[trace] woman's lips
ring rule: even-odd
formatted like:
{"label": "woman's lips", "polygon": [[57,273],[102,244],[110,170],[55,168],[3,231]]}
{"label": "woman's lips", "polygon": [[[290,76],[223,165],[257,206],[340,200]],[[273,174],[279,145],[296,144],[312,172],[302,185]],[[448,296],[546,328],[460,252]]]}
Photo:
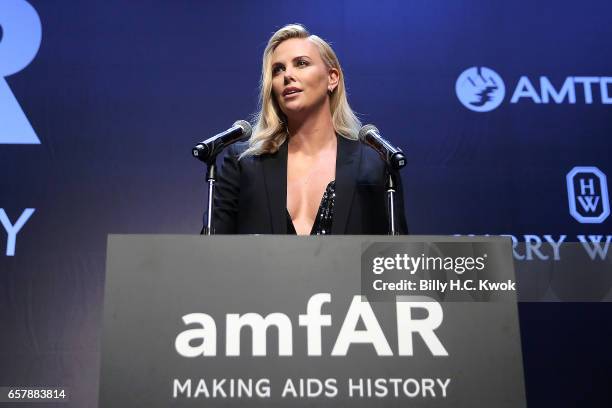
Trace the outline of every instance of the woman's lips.
{"label": "woman's lips", "polygon": [[301,92],[301,89],[294,86],[288,86],[283,90],[282,95],[284,97],[289,95],[295,93]]}
{"label": "woman's lips", "polygon": [[294,91],[296,92],[292,92],[287,94],[283,96],[286,99],[288,99],[297,95],[303,91]]}

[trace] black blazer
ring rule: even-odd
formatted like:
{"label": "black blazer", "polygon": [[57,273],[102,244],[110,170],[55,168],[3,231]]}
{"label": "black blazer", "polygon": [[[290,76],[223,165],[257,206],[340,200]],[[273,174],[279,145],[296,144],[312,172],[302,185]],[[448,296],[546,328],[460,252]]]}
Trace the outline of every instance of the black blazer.
{"label": "black blazer", "polygon": [[[216,234],[287,234],[286,204],[288,143],[283,143],[277,153],[246,157],[238,161],[238,157],[247,147],[247,142],[233,144],[224,153],[215,190],[213,227]],[[387,196],[385,190],[386,172],[384,163],[374,150],[358,141],[354,141],[338,136],[336,163],[336,193],[331,234],[388,234]],[[404,210],[401,180],[396,173],[398,184],[395,209],[396,219],[396,230],[403,234],[408,232]]]}

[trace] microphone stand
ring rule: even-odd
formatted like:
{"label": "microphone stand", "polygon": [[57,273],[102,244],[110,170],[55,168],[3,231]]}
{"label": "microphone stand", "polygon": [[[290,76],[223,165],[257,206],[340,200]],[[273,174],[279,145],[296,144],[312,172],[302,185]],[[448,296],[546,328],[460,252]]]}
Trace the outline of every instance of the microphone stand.
{"label": "microphone stand", "polygon": [[213,219],[214,201],[214,196],[216,177],[216,156],[207,161],[207,168],[206,177],[208,184],[208,206],[206,220],[206,226],[201,230],[201,235],[214,235],[214,228],[212,224]]}
{"label": "microphone stand", "polygon": [[214,197],[216,178],[216,159],[218,154],[226,147],[242,139],[250,138],[252,131],[251,125],[246,121],[242,120],[237,120],[231,128],[208,139],[196,145],[192,150],[192,156],[207,164],[207,170],[206,177],[208,184],[208,206],[205,226],[201,229],[201,235],[214,235],[215,231],[213,223]]}
{"label": "microphone stand", "polygon": [[396,183],[395,178],[392,172],[387,171],[387,179],[386,184],[387,200],[389,209],[388,213],[389,221],[389,235],[399,235],[395,227],[395,203]]}
{"label": "microphone stand", "polygon": [[362,127],[359,132],[359,139],[364,142],[375,150],[386,164],[387,174],[386,186],[387,196],[389,223],[389,235],[400,235],[396,230],[395,215],[395,196],[397,183],[395,179],[393,171],[398,171],[406,165],[406,159],[401,149],[397,148],[392,145],[381,136],[378,130],[375,126],[370,124]]}

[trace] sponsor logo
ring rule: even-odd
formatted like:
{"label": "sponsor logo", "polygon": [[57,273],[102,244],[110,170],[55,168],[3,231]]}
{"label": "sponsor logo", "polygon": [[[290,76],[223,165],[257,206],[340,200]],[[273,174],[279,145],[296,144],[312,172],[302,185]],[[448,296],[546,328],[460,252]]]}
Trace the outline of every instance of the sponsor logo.
{"label": "sponsor logo", "polygon": [[574,167],[566,176],[569,207],[570,214],[580,223],[601,223],[610,215],[609,200],[606,176],[596,167]]}
{"label": "sponsor logo", "polygon": [[0,144],[40,144],[40,141],[15,97],[4,78],[21,71],[32,62],[36,55],[40,46],[42,34],[41,22],[37,13],[33,7],[24,0],[1,0],[0,5],[0,118],[2,118],[2,125],[0,129]]}
{"label": "sponsor logo", "polygon": [[[513,258],[520,261],[549,260],[560,261],[562,245],[570,246],[572,242],[579,242],[581,246],[591,260],[604,260],[608,255],[612,242],[612,235],[577,235],[568,239],[568,235],[563,234],[558,236],[558,238],[551,234],[542,235],[532,234],[526,234],[521,236],[517,236],[509,234],[503,234],[499,236],[511,238],[512,246]],[[469,237],[480,236],[488,237],[493,235],[487,234],[482,235],[470,234],[464,234]],[[462,236],[462,234],[454,234],[454,236]]]}
{"label": "sponsor logo", "polygon": [[612,91],[608,90],[612,83],[612,77],[592,77],[574,76],[566,77],[562,84],[555,86],[551,80],[545,76],[539,76],[539,82],[532,81],[526,76],[522,76],[519,80],[509,103],[517,103],[522,100],[531,102],[537,104],[549,104],[553,103],[558,104],[575,104],[579,103],[590,104],[612,104]]}
{"label": "sponsor logo", "polygon": [[503,101],[505,94],[505,86],[503,81],[499,75],[491,69],[486,67],[471,67],[462,72],[456,81],[455,88],[457,96],[461,103],[467,108],[473,111],[480,112],[485,112],[490,111],[498,107]]}
{"label": "sponsor logo", "polygon": [[[522,103],[549,104],[612,104],[612,77],[606,76],[568,76],[562,81],[550,79],[546,76],[541,76],[536,80],[523,75],[517,81],[509,101],[510,104]],[[505,91],[504,82],[500,76],[490,68],[482,67],[471,67],[461,73],[456,82],[455,88],[458,99],[468,109],[478,112],[487,112],[499,107],[504,98]]]}

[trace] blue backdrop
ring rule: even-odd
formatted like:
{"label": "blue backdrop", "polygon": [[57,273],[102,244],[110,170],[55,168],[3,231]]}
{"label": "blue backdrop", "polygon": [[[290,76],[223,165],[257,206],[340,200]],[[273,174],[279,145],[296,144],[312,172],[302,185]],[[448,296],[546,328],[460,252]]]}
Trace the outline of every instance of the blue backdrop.
{"label": "blue backdrop", "polygon": [[[63,385],[73,388],[72,407],[96,407],[106,236],[110,233],[199,233],[205,201],[204,167],[189,156],[193,144],[230,126],[236,119],[247,118],[256,110],[261,55],[271,32],[288,23],[299,22],[331,42],[343,65],[351,104],[365,123],[375,123],[384,135],[402,148],[410,161],[403,173],[407,217],[412,234],[512,234],[517,241],[558,240],[612,240],[606,176],[612,177],[612,30],[610,1],[567,2],[409,1],[237,1],[155,0],[136,2],[113,0],[91,2],[2,0],[0,4],[0,221],[0,385]],[[520,311],[528,401],[533,406],[589,404],[610,397],[612,309],[608,303],[520,304]],[[568,195],[567,175],[574,167],[583,167],[571,181],[574,193]]]}

